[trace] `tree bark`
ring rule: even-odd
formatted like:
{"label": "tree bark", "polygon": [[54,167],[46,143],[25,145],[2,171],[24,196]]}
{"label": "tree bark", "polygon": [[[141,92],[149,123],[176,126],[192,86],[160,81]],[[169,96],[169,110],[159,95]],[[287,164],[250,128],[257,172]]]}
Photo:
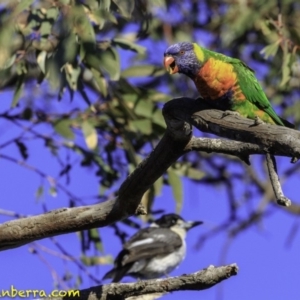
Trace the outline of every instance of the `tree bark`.
{"label": "tree bark", "polygon": [[148,280],[140,281],[133,283],[113,283],[105,285],[93,287],[91,288],[79,291],[79,295],[75,296],[70,296],[50,298],[42,298],[45,300],[69,300],[73,299],[82,300],[115,300],[128,299],[126,300],[140,299],[139,296],[146,295],[154,295],[153,299],[161,296],[169,292],[189,290],[197,291],[207,289],[237,274],[238,268],[236,264],[233,264],[219,267],[210,266],[206,269],[187,275],[185,275],[163,279]]}
{"label": "tree bark", "polygon": [[[122,184],[116,198],[99,204],[80,207],[58,209],[44,214],[10,221],[0,225],[0,250],[15,248],[39,239],[97,227],[103,227],[128,217],[136,213],[142,213],[143,209],[139,206],[142,196],[153,183],[181,156],[191,150],[222,153],[235,155],[249,164],[249,155],[268,153],[291,157],[300,157],[300,132],[286,127],[265,124],[255,125],[254,121],[235,115],[224,116],[224,112],[208,108],[206,103],[198,99],[178,98],[168,102],[163,109],[163,114],[167,124],[167,130],[160,142],[150,154]],[[191,124],[203,131],[211,133],[236,141],[219,139],[197,138],[192,136],[192,129]]]}

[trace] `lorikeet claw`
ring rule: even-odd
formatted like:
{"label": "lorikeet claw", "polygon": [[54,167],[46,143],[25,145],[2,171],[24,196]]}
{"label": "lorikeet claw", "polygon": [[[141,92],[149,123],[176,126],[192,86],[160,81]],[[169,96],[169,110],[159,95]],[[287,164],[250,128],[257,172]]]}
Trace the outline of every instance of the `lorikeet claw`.
{"label": "lorikeet claw", "polygon": [[239,112],[235,111],[234,111],[227,110],[223,112],[222,118],[223,118],[230,115],[233,116],[241,116]]}
{"label": "lorikeet claw", "polygon": [[255,116],[254,123],[255,126],[262,125],[260,124],[265,124],[265,122],[264,122],[257,116]]}
{"label": "lorikeet claw", "polygon": [[291,162],[292,163],[294,164],[295,163],[299,160],[299,157],[292,157]]}

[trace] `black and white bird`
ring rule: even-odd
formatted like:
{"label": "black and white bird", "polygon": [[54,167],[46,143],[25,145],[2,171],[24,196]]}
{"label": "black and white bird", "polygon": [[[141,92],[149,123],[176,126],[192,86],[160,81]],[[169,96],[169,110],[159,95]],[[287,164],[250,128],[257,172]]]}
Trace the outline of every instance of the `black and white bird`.
{"label": "black and white bird", "polygon": [[112,278],[112,282],[118,282],[126,275],[141,279],[153,279],[166,275],[176,268],[185,257],[186,247],[185,237],[188,230],[203,223],[202,221],[186,221],[177,214],[166,214],[152,223],[150,227],[142,229],[130,238],[123,246],[123,248],[115,259],[114,268],[105,274],[103,279],[107,279]]}

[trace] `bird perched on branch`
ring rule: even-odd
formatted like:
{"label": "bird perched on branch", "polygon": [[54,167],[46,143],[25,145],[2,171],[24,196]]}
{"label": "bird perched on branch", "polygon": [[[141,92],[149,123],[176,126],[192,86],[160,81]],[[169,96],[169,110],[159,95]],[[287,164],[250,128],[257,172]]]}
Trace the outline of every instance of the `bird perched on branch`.
{"label": "bird perched on branch", "polygon": [[218,109],[238,112],[242,116],[256,120],[257,117],[266,123],[279,125],[293,128],[294,125],[281,118],[276,114],[271,105],[254,74],[254,71],[239,59],[232,58],[216,52],[211,51],[200,46],[195,43],[185,42],[174,44],[167,49],[164,54],[164,65],[170,74],[183,73],[192,79],[202,98],[214,107]]}
{"label": "bird perched on branch", "polygon": [[118,282],[126,275],[141,279],[151,279],[160,277],[169,273],[177,267],[185,257],[186,249],[185,237],[188,230],[203,223],[200,221],[186,221],[177,214],[166,214],[154,222],[150,227],[140,230],[125,243],[122,250],[118,255],[115,260],[114,268],[105,274],[103,279],[112,278],[112,282]]}

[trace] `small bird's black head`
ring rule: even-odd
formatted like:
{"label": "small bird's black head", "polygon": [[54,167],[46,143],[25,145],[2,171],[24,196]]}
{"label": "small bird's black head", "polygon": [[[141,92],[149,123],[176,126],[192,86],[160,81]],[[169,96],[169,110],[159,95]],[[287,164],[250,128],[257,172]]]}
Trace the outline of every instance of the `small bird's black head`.
{"label": "small bird's black head", "polygon": [[176,214],[172,213],[170,214],[166,214],[164,215],[160,218],[155,221],[155,225],[156,225],[161,228],[176,228],[174,227],[182,228],[186,231],[203,223],[202,221],[186,221],[180,216]]}
{"label": "small bird's black head", "polygon": [[197,57],[195,51],[193,43],[187,42],[181,42],[170,46],[164,53],[164,65],[167,70],[170,74],[174,74],[178,72],[186,75],[192,78],[197,75],[201,67],[201,63]]}
{"label": "small bird's black head", "polygon": [[172,213],[170,214],[166,214],[164,215],[160,218],[155,221],[155,224],[162,228],[169,228],[177,224],[179,220],[185,221],[179,215]]}

